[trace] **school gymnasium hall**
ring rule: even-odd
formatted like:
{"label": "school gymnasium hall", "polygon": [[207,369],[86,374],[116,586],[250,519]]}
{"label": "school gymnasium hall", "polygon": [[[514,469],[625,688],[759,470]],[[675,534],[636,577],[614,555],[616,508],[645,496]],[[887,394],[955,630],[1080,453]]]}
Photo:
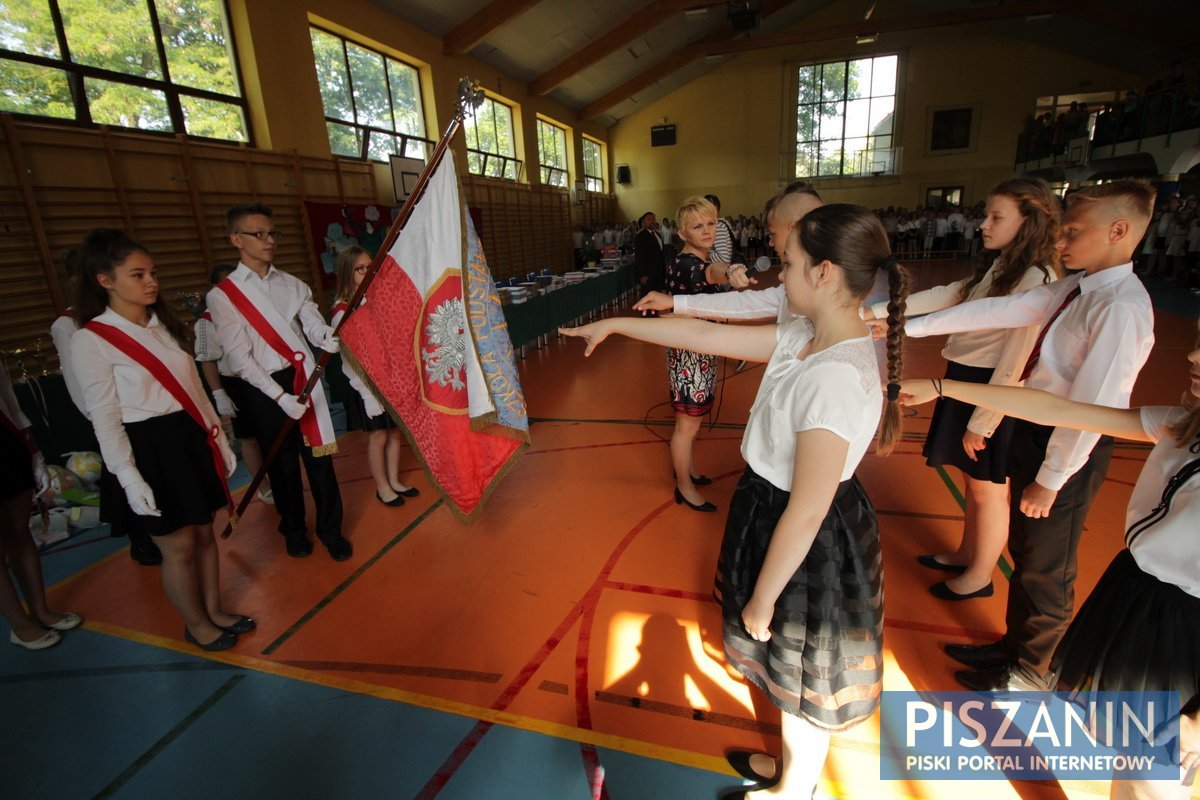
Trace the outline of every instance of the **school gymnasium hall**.
{"label": "school gymnasium hall", "polygon": [[[187,642],[154,566],[140,565],[105,525],[36,531],[50,608],[80,612],[86,621],[47,650],[0,647],[0,798],[212,798],[522,800],[712,798],[743,784],[724,757],[733,748],[779,753],[781,716],[726,664],[712,580],[730,497],[745,464],[738,449],[763,366],[722,361],[714,410],[703,422],[694,455],[717,513],[696,513],[675,502],[668,441],[673,426],[663,348],[615,336],[585,360],[582,341],[557,336],[557,325],[634,312],[633,224],[648,211],[669,222],[685,197],[715,193],[747,263],[769,260],[754,289],[779,282],[762,215],[764,202],[794,179],[809,180],[825,199],[876,209],[891,233],[916,213],[966,218],[959,231],[896,247],[918,290],[969,276],[984,256],[971,221],[992,186],[1014,176],[1042,177],[1059,193],[1119,177],[1147,177],[1178,227],[1195,218],[1200,187],[1200,40],[1186,24],[1192,4],[1165,0],[1130,4],[870,0],[607,0],[22,0],[0,4],[0,355],[49,464],[97,447],[90,425],[69,399],[48,329],[71,303],[64,256],[92,227],[118,227],[146,246],[158,267],[160,289],[190,325],[214,263],[238,259],[224,228],[227,207],[257,200],[275,209],[278,268],[306,281],[326,316],[334,295],[331,259],[349,240],[377,244],[454,112],[460,78],[477,78],[486,97],[450,145],[462,197],[500,290],[528,412],[530,441],[469,523],[453,512],[406,440],[400,478],[421,492],[397,508],[379,502],[366,458],[366,433],[346,430],[347,384],[335,359],[325,378],[339,440],[335,463],[353,557],[335,563],[320,545],[309,558],[288,558],[273,507],[255,499],[220,550],[224,604],[258,622],[232,649],[210,654]],[[928,593],[937,577],[914,559],[957,546],[966,502],[960,473],[927,467],[921,453],[932,405],[906,411],[902,442],[890,456],[867,455],[857,472],[878,513],[886,585],[883,690],[956,690],[945,642],[988,643],[1004,633],[1010,556],[998,560],[994,596],[950,603]],[[1132,405],[1179,403],[1200,317],[1198,257],[1156,218],[1134,264],[1154,304],[1154,347],[1133,391]],[[1108,781],[881,781],[879,715],[833,739],[816,798],[1089,800],[1108,796]],[[1075,589],[1081,602],[1123,544],[1125,505],[1150,447],[1118,440],[1108,476],[1085,523]],[[944,336],[905,342],[904,377],[942,377]],[[621,265],[579,282],[562,278],[603,260]],[[252,477],[241,463],[229,486],[239,500]]]}

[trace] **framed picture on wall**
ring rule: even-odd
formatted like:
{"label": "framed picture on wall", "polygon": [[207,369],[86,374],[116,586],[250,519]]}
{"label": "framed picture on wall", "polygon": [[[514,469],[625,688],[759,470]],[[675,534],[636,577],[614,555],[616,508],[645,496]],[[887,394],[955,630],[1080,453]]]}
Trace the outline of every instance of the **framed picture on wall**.
{"label": "framed picture on wall", "polygon": [[942,155],[972,152],[976,149],[980,119],[980,110],[977,103],[957,106],[928,108],[927,117],[926,155]]}

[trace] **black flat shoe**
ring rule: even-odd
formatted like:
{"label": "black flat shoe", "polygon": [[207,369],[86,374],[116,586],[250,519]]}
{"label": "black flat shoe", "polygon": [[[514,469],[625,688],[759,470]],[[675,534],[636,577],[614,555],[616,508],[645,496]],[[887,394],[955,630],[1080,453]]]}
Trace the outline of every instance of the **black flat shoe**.
{"label": "black flat shoe", "polygon": [[405,502],[404,498],[400,492],[395,497],[390,500],[384,500],[380,493],[377,490],[376,495],[378,500],[385,505],[391,507],[396,507],[403,506]]}
{"label": "black flat shoe", "polygon": [[337,536],[323,541],[331,557],[335,561],[343,561],[349,559],[353,553],[352,543],[339,533]]}
{"label": "black flat shoe", "polygon": [[762,755],[770,758],[768,754],[745,750],[733,750],[726,753],[726,757],[728,762],[740,776],[754,783],[756,789],[764,789],[771,788],[779,782],[780,778],[778,774],[771,778],[767,778],[754,770],[750,764],[750,760],[753,755]]}
{"label": "black flat shoe", "polygon": [[397,494],[403,497],[408,498],[413,498],[421,495],[418,489],[414,487],[411,487],[403,491],[392,490],[397,492]]}
{"label": "black flat shoe", "polygon": [[706,501],[702,504],[693,504],[684,497],[678,488],[676,488],[674,494],[676,504],[684,504],[694,511],[705,512],[714,512],[718,509],[712,502]]}
{"label": "black flat shoe", "polygon": [[931,585],[929,588],[930,593],[936,598],[949,601],[959,601],[980,598],[991,597],[994,593],[994,584],[990,581],[982,588],[973,592],[961,594],[949,588],[945,581]]}
{"label": "black flat shoe", "polygon": [[234,634],[244,634],[254,630],[256,627],[256,621],[251,617],[242,615],[233,624],[226,626],[217,626],[223,631]]}
{"label": "black flat shoe", "polygon": [[697,476],[690,476],[693,484],[697,486],[702,486],[709,485],[713,482],[711,477],[703,475]]}
{"label": "black flat shoe", "polygon": [[936,556],[931,554],[917,556],[918,563],[928,568],[960,574],[966,571],[966,567],[963,565],[947,564],[936,560]]}
{"label": "black flat shoe", "polygon": [[201,649],[206,651],[213,652],[222,651],[231,648],[237,641],[237,634],[227,631],[223,631],[221,635],[214,640],[208,643],[201,643],[191,634],[189,629],[185,625],[184,636],[186,641],[197,646]]}

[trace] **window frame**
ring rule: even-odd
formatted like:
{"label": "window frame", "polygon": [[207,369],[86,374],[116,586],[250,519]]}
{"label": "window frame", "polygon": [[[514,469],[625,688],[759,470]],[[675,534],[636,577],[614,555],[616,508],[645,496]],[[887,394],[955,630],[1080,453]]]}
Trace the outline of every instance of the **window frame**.
{"label": "window frame", "polygon": [[[348,97],[355,120],[348,120],[331,116],[326,111],[322,95],[322,109],[328,138],[328,128],[330,124],[355,129],[357,137],[359,153],[355,155],[335,152],[331,140],[330,145],[331,154],[340,158],[351,158],[385,164],[391,162],[373,158],[371,154],[371,134],[375,133],[385,137],[394,137],[400,140],[400,152],[392,154],[404,157],[418,157],[409,154],[409,144],[415,142],[423,145],[420,157],[427,160],[436,142],[427,137],[428,127],[426,118],[423,92],[420,82],[421,67],[402,58],[388,53],[319,24],[309,21],[310,43],[313,29],[338,40],[341,46],[343,68],[346,76]],[[413,70],[417,75],[417,88],[416,107],[421,110],[420,116],[424,133],[419,135],[400,132],[358,122],[359,112],[354,93],[354,79],[349,60],[348,43],[382,58],[384,80],[388,95],[389,110],[395,128],[396,124],[396,112],[391,77],[388,67],[388,60],[394,61]],[[318,90],[322,79],[318,73]]]}
{"label": "window frame", "polygon": [[[518,156],[516,113],[516,104],[502,99],[487,92],[480,106],[468,108],[468,113],[464,116],[463,127],[464,140],[467,144],[466,150],[468,171],[472,175],[517,183],[521,180],[524,163]],[[475,133],[475,143],[480,144],[477,129],[478,123],[478,111],[485,106],[492,110],[493,134],[496,135],[494,108],[500,106],[508,110],[509,137],[513,147],[512,155],[484,150],[470,145],[471,134]],[[491,174],[493,163],[499,164],[499,174]],[[472,165],[472,155],[477,160],[478,170]],[[472,120],[471,124],[466,123],[468,119]]]}
{"label": "window frame", "polygon": [[[581,170],[583,177],[584,187],[587,192],[605,193],[606,189],[605,178],[605,143],[583,134],[581,138],[582,158],[583,166]],[[589,162],[587,155],[587,149],[589,144],[596,147],[596,159],[599,175],[593,175],[588,172]],[[593,188],[594,184],[599,188]]]}
{"label": "window frame", "polygon": [[[566,190],[570,187],[569,157],[568,155],[570,146],[567,127],[539,114],[535,119],[535,125],[538,143],[539,177],[542,184]],[[550,135],[554,136],[561,146],[562,167],[546,163],[543,145],[544,126],[551,131]],[[548,179],[556,175],[561,175],[561,183],[556,183]]]}
{"label": "window frame", "polygon": [[[903,82],[904,56],[898,51],[823,59],[819,61],[792,62],[786,65],[790,79],[790,101],[793,112],[790,117],[791,162],[790,171],[793,179],[832,180],[847,178],[871,178],[882,174],[900,175],[899,117]],[[895,81],[891,94],[874,94],[874,89],[865,97],[849,98],[850,65],[855,62],[896,58]],[[847,103],[862,100],[877,100],[892,98],[891,132],[887,134],[872,134],[869,127],[865,136],[846,136]],[[813,102],[800,103],[801,69],[814,68],[821,71],[819,79],[823,80],[823,68],[829,65],[843,65],[842,89],[837,99],[828,100],[822,96]],[[817,108],[832,103],[841,104],[841,132],[838,138],[821,139],[821,117],[814,120],[817,139],[800,141],[799,118],[802,106]],[[861,152],[892,151],[891,168],[883,171],[855,171],[847,169],[846,142],[863,138],[869,145]],[[822,161],[821,146],[825,142],[839,142],[841,155],[837,172],[822,173],[820,169]],[[814,148],[815,166],[812,174],[801,174],[799,163],[802,148]],[[890,141],[886,147],[878,146],[877,141],[885,136]]]}
{"label": "window frame", "polygon": [[[55,31],[60,57],[54,58],[0,48],[0,62],[11,61],[55,70],[65,74],[75,113],[74,119],[11,111],[14,118],[85,128],[107,127],[158,136],[176,136],[181,134],[193,139],[225,143],[240,143],[241,140],[218,138],[189,133],[180,97],[187,96],[234,106],[239,109],[247,146],[254,146],[255,139],[252,120],[246,97],[239,52],[228,0],[220,0],[231,57],[231,68],[240,95],[227,95],[171,82],[170,67],[155,0],[145,0],[156,53],[162,73],[162,78],[150,78],[79,63],[72,61],[66,29],[58,0],[46,0]],[[98,123],[93,120],[86,90],[86,78],[133,86],[162,94],[165,98],[171,130],[130,127],[112,123]]]}

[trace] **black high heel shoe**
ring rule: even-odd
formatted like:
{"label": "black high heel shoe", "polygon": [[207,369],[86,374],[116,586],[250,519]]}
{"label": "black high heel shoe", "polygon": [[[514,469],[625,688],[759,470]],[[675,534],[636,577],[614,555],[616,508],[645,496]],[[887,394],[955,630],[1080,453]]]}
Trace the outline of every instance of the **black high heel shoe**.
{"label": "black high heel shoe", "polygon": [[684,497],[677,487],[674,492],[674,497],[676,504],[684,504],[694,511],[703,512],[714,512],[718,509],[712,502],[706,501],[702,504],[693,504]]}

